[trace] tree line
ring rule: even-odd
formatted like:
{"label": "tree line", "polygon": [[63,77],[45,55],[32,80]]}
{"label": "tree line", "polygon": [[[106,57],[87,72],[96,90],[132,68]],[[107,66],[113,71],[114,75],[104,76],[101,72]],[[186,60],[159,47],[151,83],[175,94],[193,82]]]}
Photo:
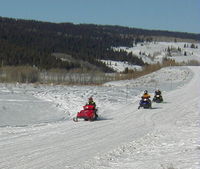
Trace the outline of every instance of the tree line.
{"label": "tree line", "polygon": [[[136,57],[131,53],[128,53],[124,51],[114,51],[112,47],[122,46],[131,47],[135,41],[136,42],[147,40],[152,40],[151,36],[172,36],[178,38],[182,38],[200,40],[200,34],[195,34],[174,32],[146,30],[117,26],[86,24],[61,23],[39,22],[41,21],[16,19],[0,17],[0,60],[1,66],[7,65],[12,66],[25,65],[34,66],[40,69],[62,68],[67,70],[72,69],[83,68],[83,64],[85,69],[97,69],[104,72],[112,72],[113,70],[100,61],[102,59],[107,59],[119,61],[127,61],[130,63],[143,66],[144,62],[140,59]],[[61,58],[57,58],[51,53],[65,53],[71,56],[74,60],[62,60]]]}

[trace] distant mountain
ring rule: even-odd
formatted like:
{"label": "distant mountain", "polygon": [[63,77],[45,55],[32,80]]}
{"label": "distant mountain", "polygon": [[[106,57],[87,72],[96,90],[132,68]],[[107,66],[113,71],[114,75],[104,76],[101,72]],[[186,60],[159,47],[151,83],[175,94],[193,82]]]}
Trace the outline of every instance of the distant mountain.
{"label": "distant mountain", "polygon": [[183,40],[185,41],[189,40],[198,41],[200,40],[200,34],[185,33],[177,32],[149,30],[140,29],[117,26],[102,25],[86,24],[60,23],[59,24],[55,23],[43,22],[32,20],[13,19],[11,18],[0,17],[0,62],[2,66],[7,65],[33,65],[41,69],[59,68],[68,69],[81,68],[79,69],[97,70],[105,72],[111,72],[113,70],[100,61],[102,59],[106,60],[125,61],[129,63],[142,66],[145,63],[141,59],[132,54],[125,51],[115,51],[111,48],[113,47],[123,46],[130,47],[135,43],[146,41],[172,40],[175,41]]}

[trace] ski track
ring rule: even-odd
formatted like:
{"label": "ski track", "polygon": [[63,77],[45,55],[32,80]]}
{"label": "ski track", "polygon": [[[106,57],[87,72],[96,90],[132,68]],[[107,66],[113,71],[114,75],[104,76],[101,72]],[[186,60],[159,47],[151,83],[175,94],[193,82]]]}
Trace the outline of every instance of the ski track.
{"label": "ski track", "polygon": [[[121,82],[113,82],[101,87],[81,87],[73,86],[69,87],[59,86],[43,86],[31,87],[11,86],[1,87],[1,91],[5,94],[4,98],[10,99],[5,95],[11,93],[24,93],[25,96],[30,95],[42,101],[44,109],[50,110],[51,107],[44,107],[48,102],[61,113],[60,120],[31,124],[24,126],[14,126],[0,127],[0,169],[50,169],[54,168],[59,169],[131,169],[167,169],[171,168],[178,169],[196,169],[200,168],[199,157],[200,152],[199,135],[199,127],[200,127],[198,102],[200,93],[199,89],[200,79],[199,75],[200,67],[189,67],[190,71],[185,68],[170,68],[162,69],[156,73],[151,74],[133,81],[127,81],[128,86],[118,87]],[[156,80],[162,77],[162,74],[166,74],[163,94],[165,102],[160,104],[153,103],[153,109],[137,109],[141,90],[143,90],[142,83],[152,92],[157,84],[162,85],[163,82]],[[86,100],[91,95],[94,97],[99,109],[100,120],[93,122],[85,122],[81,121],[76,123],[71,120],[82,107]],[[19,100],[29,103],[26,99],[19,97],[19,99],[12,99],[12,101]],[[173,79],[173,87],[171,79],[167,81],[167,71],[170,78]],[[191,70],[194,76],[191,78]],[[31,99],[35,102],[39,101]]]}

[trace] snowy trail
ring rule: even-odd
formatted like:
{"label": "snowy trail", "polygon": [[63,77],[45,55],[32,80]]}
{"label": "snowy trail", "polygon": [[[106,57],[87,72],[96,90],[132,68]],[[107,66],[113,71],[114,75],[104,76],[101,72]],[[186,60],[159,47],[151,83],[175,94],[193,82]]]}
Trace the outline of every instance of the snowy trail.
{"label": "snowy trail", "polygon": [[[80,168],[97,169],[121,168],[136,168],[140,169],[144,168],[148,169],[154,160],[152,169],[161,168],[165,168],[161,165],[170,165],[171,163],[183,168],[197,168],[199,164],[197,158],[199,153],[198,144],[199,132],[195,129],[200,126],[195,126],[199,111],[198,103],[199,95],[199,89],[200,79],[199,75],[200,67],[190,67],[194,74],[192,80],[187,84],[175,90],[166,93],[164,97],[166,103],[160,104],[153,104],[153,109],[149,110],[137,109],[138,105],[138,101],[120,106],[120,109],[112,111],[108,110],[104,110],[104,115],[101,120],[94,122],[81,122],[75,123],[71,120],[61,121],[51,123],[30,125],[25,127],[8,127],[0,128],[0,169],[20,169],[24,168],[35,169],[49,169],[53,168],[60,169],[66,168],[71,169]],[[187,135],[185,136],[183,131],[189,132],[188,127],[185,123],[189,125],[194,125],[194,129],[190,131],[192,134],[189,139]],[[189,150],[184,152],[184,145],[190,145]],[[185,162],[181,159],[183,154]],[[174,152],[171,152],[173,148]]]}
{"label": "snowy trail", "polygon": [[[199,137],[200,133],[199,129],[200,125],[199,116],[199,103],[198,103],[200,91],[199,90],[200,86],[200,81],[199,68],[193,68],[194,76],[190,83],[176,90],[169,92],[166,96],[168,104],[163,104],[152,111],[145,112],[141,112],[141,116],[144,116],[144,124],[154,124],[151,126],[151,132],[142,138],[142,136],[138,141],[136,140],[129,144],[125,144],[125,148],[122,146],[117,150],[112,151],[106,156],[99,158],[101,162],[96,161],[95,165],[99,167],[92,167],[93,163],[87,165],[87,168],[116,168],[120,169],[127,168],[149,168],[150,165],[152,169],[163,168],[200,168],[199,156],[200,154],[199,149],[200,141]],[[146,112],[146,115],[142,114]],[[158,108],[161,106],[163,108]]]}
{"label": "snowy trail", "polygon": [[[132,123],[132,119],[126,120],[126,118],[122,119],[117,117],[111,121],[105,120],[89,123],[78,123],[74,124],[73,122],[54,124],[56,125],[49,124],[49,126],[37,127],[34,128],[34,132],[31,128],[20,131],[22,132],[16,133],[16,137],[11,136],[11,138],[7,136],[10,143],[7,143],[3,146],[1,143],[1,164],[3,160],[4,166],[10,166],[7,168],[21,168],[22,166],[25,168],[45,168],[47,161],[49,166],[53,166],[56,168],[63,168],[63,162],[66,166],[69,164],[73,166],[77,163],[82,163],[86,160],[91,158],[97,153],[102,153],[112,149],[118,146],[122,142],[131,141],[132,136],[137,137],[141,137],[141,126],[143,130],[142,135],[147,134],[146,128],[147,126],[143,120],[144,117],[136,123],[134,125],[134,130],[129,130]],[[127,117],[129,114],[125,112]],[[16,167],[16,161],[18,162]]]}

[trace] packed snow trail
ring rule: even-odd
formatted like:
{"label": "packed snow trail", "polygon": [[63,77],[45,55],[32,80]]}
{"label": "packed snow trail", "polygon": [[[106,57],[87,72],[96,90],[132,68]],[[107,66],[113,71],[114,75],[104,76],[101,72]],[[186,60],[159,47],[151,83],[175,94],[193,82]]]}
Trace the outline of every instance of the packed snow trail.
{"label": "packed snow trail", "polygon": [[[172,135],[177,135],[176,130],[178,126],[178,121],[183,122],[182,119],[189,114],[195,113],[199,112],[198,106],[199,92],[199,75],[200,67],[192,67],[190,68],[194,73],[193,79],[187,84],[173,91],[169,92],[164,95],[165,104],[153,104],[153,110],[143,109],[138,110],[138,101],[127,105],[122,105],[119,110],[104,112],[103,118],[95,122],[81,122],[76,123],[72,121],[62,121],[45,124],[39,124],[22,127],[8,127],[0,128],[0,169],[20,169],[24,168],[35,169],[49,169],[53,168],[58,169],[68,168],[72,169],[79,168],[87,168],[91,169],[95,168],[125,168],[126,162],[126,159],[122,165],[119,161],[114,163],[108,161],[113,158],[118,159],[122,153],[118,153],[117,147],[127,145],[123,151],[125,152],[130,148],[129,145],[134,145],[136,150],[141,149],[138,153],[140,159],[135,160],[132,156],[128,156],[129,153],[125,154],[128,160],[133,159],[127,167],[136,166],[136,168],[148,168],[149,165],[154,162],[155,168],[162,168],[163,161],[165,161],[164,157],[161,159],[154,154],[149,153],[148,146],[150,149],[157,144],[149,145],[147,144],[154,140],[154,133],[159,138],[163,139],[165,132],[167,136],[165,141],[167,145]],[[193,164],[198,156],[194,155],[192,159],[186,154],[185,161],[181,161],[184,169]],[[181,152],[175,152],[172,157],[165,152],[169,160],[174,160],[172,163],[181,156]],[[147,154],[155,156],[151,161],[147,155]],[[192,139],[198,137],[197,133],[193,133]],[[185,136],[181,134],[181,140],[184,141]],[[106,156],[107,152],[112,152],[110,156]],[[145,145],[145,147],[141,147],[141,143]],[[138,140],[138,145],[134,142]],[[194,144],[198,143],[194,140]],[[177,145],[175,141],[173,145]],[[190,146],[192,149],[194,145]],[[179,148],[177,151],[181,151]]]}
{"label": "packed snow trail", "polygon": [[165,95],[165,99],[167,100],[167,104],[155,104],[154,110],[146,112],[145,119],[145,124],[149,123],[153,123],[152,131],[145,136],[135,140],[131,142],[118,147],[118,149],[113,150],[105,155],[97,156],[96,159],[85,164],[82,168],[93,169],[113,169],[111,168],[120,169],[128,169],[132,168],[137,169],[160,169],[177,168],[186,169],[190,168],[193,169],[199,169],[200,167],[199,154],[200,156],[200,137],[199,139],[200,133],[199,129],[200,125],[200,119],[199,121],[200,113],[199,101],[200,89],[200,77],[199,73],[200,69],[199,67],[192,67],[193,73],[194,71],[194,76],[190,83],[176,90],[172,91]]}

